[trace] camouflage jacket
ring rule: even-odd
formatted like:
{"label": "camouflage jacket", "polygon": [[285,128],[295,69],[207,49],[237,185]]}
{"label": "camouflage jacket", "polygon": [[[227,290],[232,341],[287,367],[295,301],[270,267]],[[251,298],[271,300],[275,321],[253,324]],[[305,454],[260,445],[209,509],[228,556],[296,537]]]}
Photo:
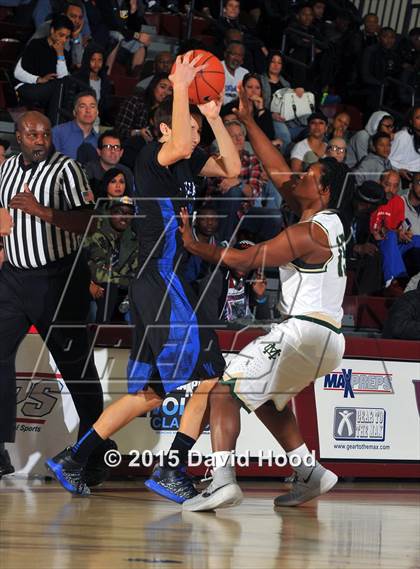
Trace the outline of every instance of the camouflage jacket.
{"label": "camouflage jacket", "polygon": [[95,233],[88,237],[85,246],[87,250],[88,262],[90,268],[92,280],[98,284],[104,284],[111,283],[116,284],[120,287],[127,288],[130,280],[134,275],[138,266],[138,239],[131,227],[127,228],[120,236],[112,227],[108,218],[100,218]]}

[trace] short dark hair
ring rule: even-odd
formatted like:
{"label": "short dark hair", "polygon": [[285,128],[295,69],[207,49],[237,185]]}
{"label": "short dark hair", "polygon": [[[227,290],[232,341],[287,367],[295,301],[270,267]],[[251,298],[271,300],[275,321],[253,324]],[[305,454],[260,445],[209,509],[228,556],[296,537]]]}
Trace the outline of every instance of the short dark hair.
{"label": "short dark hair", "polygon": [[82,91],[76,95],[74,99],[73,108],[75,109],[80,98],[88,96],[93,97],[97,103],[97,99],[96,92],[93,90],[85,90],[87,91]]}
{"label": "short dark hair", "polygon": [[69,6],[75,6],[81,9],[84,15],[84,13],[83,4],[81,0],[66,0],[63,10],[65,12]]}
{"label": "short dark hair", "polygon": [[370,141],[372,146],[376,146],[377,142],[381,139],[385,138],[386,139],[391,140],[391,138],[389,134],[384,132],[377,132],[371,137]]}
{"label": "short dark hair", "polygon": [[419,36],[420,34],[420,27],[416,27],[412,29],[411,29],[408,34],[409,37]]}
{"label": "short dark hair", "polygon": [[[166,124],[168,127],[172,128],[172,121],[173,99],[167,99],[160,104],[155,111],[153,116],[153,120],[156,130],[159,131],[159,125],[162,123]],[[201,118],[202,116],[197,106],[191,104],[189,108],[191,116],[197,116]]]}
{"label": "short dark hair", "polygon": [[379,32],[379,35],[383,35],[386,32],[391,32],[395,34],[396,36],[396,32],[393,28],[389,27],[382,27]]}
{"label": "short dark hair", "polygon": [[100,150],[103,146],[103,140],[106,138],[113,138],[118,139],[121,143],[121,138],[117,130],[114,129],[110,129],[101,133],[98,139],[98,147]]}
{"label": "short dark hair", "polygon": [[58,14],[53,16],[51,22],[50,28],[55,30],[64,29],[62,28],[67,29],[71,32],[73,32],[74,28],[73,24],[70,19],[66,16],[62,14]]}
{"label": "short dark hair", "polygon": [[245,52],[245,47],[244,43],[240,42],[241,41],[231,40],[233,41],[229,41],[225,48],[225,51],[228,52],[231,46],[241,46],[244,50]]}

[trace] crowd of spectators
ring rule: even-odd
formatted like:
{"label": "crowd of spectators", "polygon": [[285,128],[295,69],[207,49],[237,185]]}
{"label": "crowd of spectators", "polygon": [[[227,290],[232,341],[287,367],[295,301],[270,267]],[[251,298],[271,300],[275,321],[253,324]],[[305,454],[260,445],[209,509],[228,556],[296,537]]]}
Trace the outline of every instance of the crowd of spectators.
{"label": "crowd of spectators", "polygon": [[[196,238],[236,244],[240,247],[269,238],[297,219],[290,213],[253,151],[244,128],[234,112],[238,105],[238,84],[242,84],[249,106],[259,127],[287,159],[296,175],[303,175],[310,166],[326,156],[345,163],[349,173],[343,192],[352,193],[351,230],[346,261],[355,276],[352,294],[400,295],[420,270],[420,28],[414,28],[405,36],[388,27],[382,27],[376,14],[361,15],[349,0],[315,0],[311,2],[276,2],[225,0],[222,15],[217,1],[203,0],[196,3],[196,12],[207,20],[211,43],[190,40],[180,49],[201,48],[214,52],[222,61],[226,77],[222,117],[240,155],[242,167],[239,178],[200,180],[200,205],[194,228]],[[146,64],[148,48],[153,45],[153,37],[144,31],[145,11],[177,13],[185,7],[177,2],[126,0],[39,0],[31,3],[34,32],[15,64],[15,88],[21,105],[42,110],[52,121],[54,148],[83,164],[98,211],[106,214],[86,246],[91,272],[92,319],[110,322],[125,303],[128,281],[136,268],[135,224],[126,219],[134,212],[133,170],[138,152],[158,135],[153,113],[171,94],[170,70],[176,56],[170,51],[159,51],[151,67]],[[217,297],[215,317],[229,320],[271,317],[276,307],[267,303],[266,279],[264,274],[244,275],[220,272],[220,282],[207,283],[208,268],[197,259],[190,259],[188,269],[189,279]],[[138,80],[130,95],[121,100],[114,96],[115,68],[119,66],[129,76]],[[215,149],[205,123],[202,130],[202,144],[211,154]],[[7,141],[0,140],[0,165],[9,149]],[[0,2],[0,6],[19,6],[29,2]],[[365,126],[357,125],[357,118],[361,117]]]}

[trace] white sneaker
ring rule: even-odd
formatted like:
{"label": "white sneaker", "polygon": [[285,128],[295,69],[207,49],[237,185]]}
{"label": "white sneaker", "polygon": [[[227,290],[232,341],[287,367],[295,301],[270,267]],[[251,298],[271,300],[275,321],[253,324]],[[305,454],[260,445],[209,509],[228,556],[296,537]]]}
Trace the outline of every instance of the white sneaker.
{"label": "white sneaker", "polygon": [[232,507],[241,503],[243,498],[243,495],[239,485],[233,482],[225,484],[226,485],[216,487],[214,480],[201,494],[191,499],[185,501],[182,505],[183,510],[190,511],[207,511],[222,508]]}
{"label": "white sneaker", "polygon": [[306,479],[296,477],[292,484],[292,490],[288,493],[276,497],[274,501],[275,506],[281,507],[284,506],[296,506],[308,501],[329,491],[336,485],[338,478],[336,474],[324,468],[321,464],[317,463],[309,475]]}

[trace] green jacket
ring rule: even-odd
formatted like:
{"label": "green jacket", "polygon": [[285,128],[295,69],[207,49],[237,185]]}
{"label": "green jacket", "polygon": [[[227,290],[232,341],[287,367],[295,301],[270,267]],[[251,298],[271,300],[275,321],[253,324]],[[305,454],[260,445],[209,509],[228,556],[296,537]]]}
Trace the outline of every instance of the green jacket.
{"label": "green jacket", "polygon": [[88,263],[90,268],[92,280],[98,284],[103,284],[112,283],[124,288],[128,288],[130,279],[134,276],[138,267],[138,239],[136,235],[129,226],[121,235],[113,229],[108,218],[100,218],[95,233],[88,237],[85,245],[88,255]]}

